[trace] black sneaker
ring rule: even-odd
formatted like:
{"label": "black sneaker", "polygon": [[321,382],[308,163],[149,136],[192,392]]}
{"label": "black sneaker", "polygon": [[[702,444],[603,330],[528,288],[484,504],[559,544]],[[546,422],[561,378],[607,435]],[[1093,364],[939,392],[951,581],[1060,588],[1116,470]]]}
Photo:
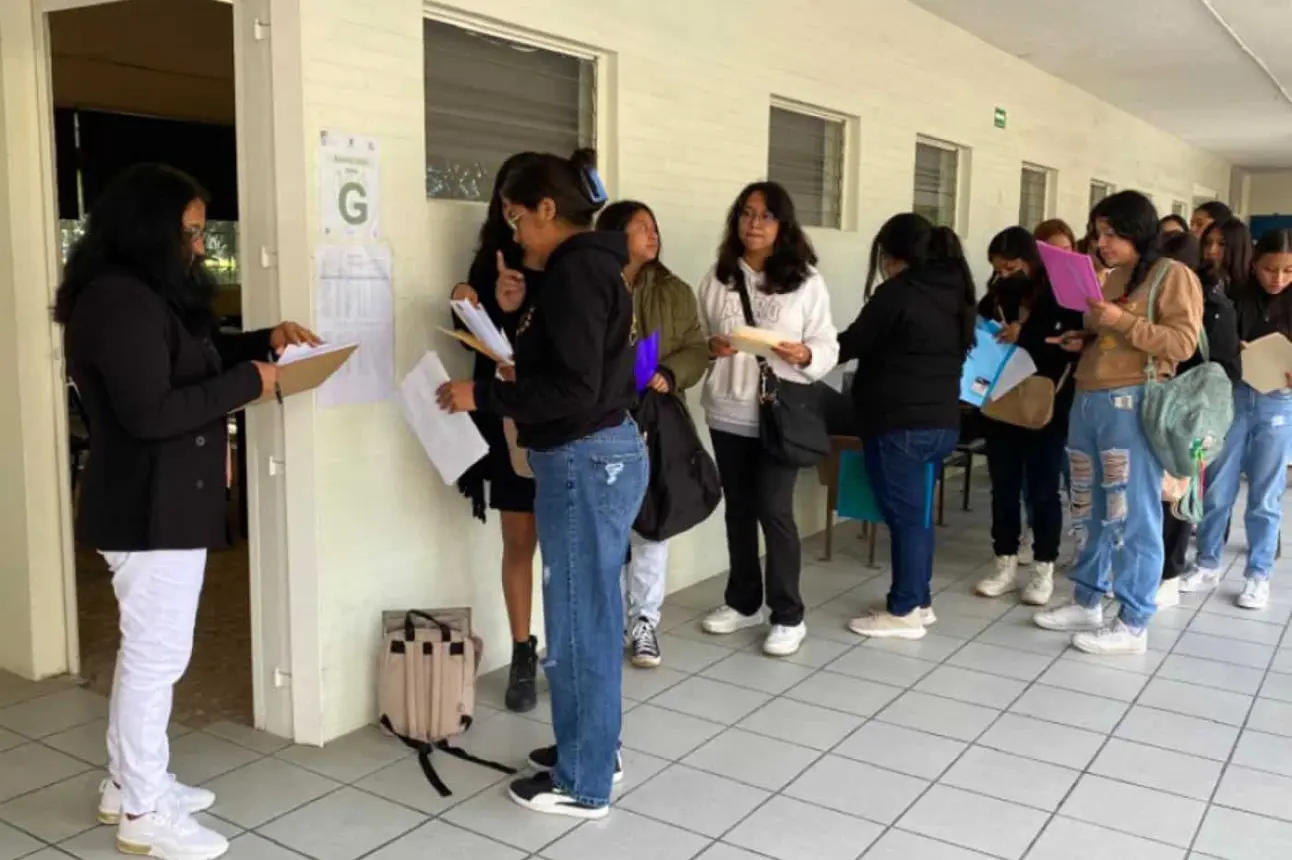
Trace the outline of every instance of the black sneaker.
{"label": "black sneaker", "polygon": [[630,634],[631,660],[634,666],[640,668],[655,668],[661,665],[661,654],[655,626],[644,618],[640,618],[633,624]]}
{"label": "black sneaker", "polygon": [[537,659],[536,639],[531,636],[527,641],[514,643],[508,684],[505,695],[505,705],[510,712],[523,713],[533,710],[537,703],[536,681]]}
{"label": "black sneaker", "polygon": [[[557,765],[557,746],[551,746],[533,750],[528,756],[528,764],[533,770],[545,773],[555,770]],[[614,784],[621,783],[623,776],[623,769],[622,752],[616,752],[615,770],[612,780]]]}
{"label": "black sneaker", "polygon": [[545,772],[511,782],[508,794],[515,803],[533,811],[547,814],[560,815],[583,819],[600,819],[606,817],[609,811],[609,805],[595,806],[580,803],[555,786],[550,773]]}

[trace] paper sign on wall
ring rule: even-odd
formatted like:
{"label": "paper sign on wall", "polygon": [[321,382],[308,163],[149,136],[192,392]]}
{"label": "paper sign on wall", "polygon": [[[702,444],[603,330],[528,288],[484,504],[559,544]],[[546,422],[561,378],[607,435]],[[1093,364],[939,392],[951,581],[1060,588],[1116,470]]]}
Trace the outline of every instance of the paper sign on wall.
{"label": "paper sign on wall", "polygon": [[345,239],[373,240],[379,238],[380,188],[379,148],[376,139],[324,130],[320,132],[319,177],[320,228],[324,239],[334,241]]}
{"label": "paper sign on wall", "polygon": [[326,343],[357,344],[360,349],[318,389],[318,402],[321,407],[349,404],[381,402],[389,398],[394,388],[392,266],[390,248],[384,245],[319,245],[315,252],[317,312],[317,332]]}

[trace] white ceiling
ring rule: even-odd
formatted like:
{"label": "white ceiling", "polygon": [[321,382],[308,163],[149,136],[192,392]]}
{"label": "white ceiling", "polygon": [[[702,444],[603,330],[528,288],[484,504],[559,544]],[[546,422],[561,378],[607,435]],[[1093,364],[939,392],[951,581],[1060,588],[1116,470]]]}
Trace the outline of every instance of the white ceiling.
{"label": "white ceiling", "polygon": [[1292,20],[1292,0],[911,0],[915,4],[1006,51],[1242,168],[1292,168]]}

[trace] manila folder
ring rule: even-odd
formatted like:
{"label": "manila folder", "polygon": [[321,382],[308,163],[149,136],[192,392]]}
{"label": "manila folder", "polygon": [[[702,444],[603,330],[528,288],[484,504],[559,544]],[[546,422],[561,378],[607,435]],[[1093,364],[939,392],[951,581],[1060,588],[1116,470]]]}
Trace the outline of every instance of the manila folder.
{"label": "manila folder", "polygon": [[1242,380],[1261,395],[1287,388],[1286,373],[1292,370],[1292,341],[1280,333],[1272,333],[1249,343],[1241,352]]}
{"label": "manila folder", "polygon": [[[318,388],[340,368],[358,348],[357,343],[341,347],[319,349],[316,354],[305,356],[286,364],[278,364],[279,387],[282,396],[286,397]],[[274,396],[270,395],[261,398],[256,402],[261,403],[273,400]]]}

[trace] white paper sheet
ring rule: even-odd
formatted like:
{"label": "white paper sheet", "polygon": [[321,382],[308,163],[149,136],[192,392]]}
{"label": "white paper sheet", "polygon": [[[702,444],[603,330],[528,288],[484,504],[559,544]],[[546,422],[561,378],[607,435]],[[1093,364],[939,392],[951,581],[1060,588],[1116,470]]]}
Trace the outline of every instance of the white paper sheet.
{"label": "white paper sheet", "polygon": [[384,245],[325,245],[317,246],[315,254],[315,274],[317,282],[317,333],[326,343],[358,344],[360,348],[317,392],[320,407],[381,402],[389,399],[394,389],[392,265],[390,248]]}
{"label": "white paper sheet", "polygon": [[1241,352],[1242,380],[1260,394],[1266,394],[1286,388],[1286,373],[1292,370],[1292,340],[1279,333],[1272,333],[1249,343]]}
{"label": "white paper sheet", "polygon": [[785,336],[777,332],[745,325],[734,328],[728,337],[733,347],[739,351],[749,353],[767,359],[778,358],[772,348],[785,340]]}
{"label": "white paper sheet", "polygon": [[286,366],[313,357],[347,349],[353,346],[358,346],[358,343],[347,343],[331,344],[325,343],[318,346],[310,346],[302,344],[296,344],[288,345],[279,356],[276,363],[280,366]]}
{"label": "white paper sheet", "polygon": [[1005,365],[990,392],[990,400],[995,401],[1037,372],[1036,366],[1033,359],[1026,350],[1019,348],[1014,351]]}
{"label": "white paper sheet", "polygon": [[492,321],[484,310],[465,300],[452,300],[451,305],[454,312],[467,328],[490,352],[510,362],[513,358],[513,349],[507,337]]}
{"label": "white paper sheet", "polygon": [[436,390],[450,378],[436,352],[428,352],[402,381],[397,396],[406,422],[419,440],[428,457],[447,486],[455,483],[464,472],[488,453],[488,445],[467,413],[450,414],[442,410],[436,401]]}

